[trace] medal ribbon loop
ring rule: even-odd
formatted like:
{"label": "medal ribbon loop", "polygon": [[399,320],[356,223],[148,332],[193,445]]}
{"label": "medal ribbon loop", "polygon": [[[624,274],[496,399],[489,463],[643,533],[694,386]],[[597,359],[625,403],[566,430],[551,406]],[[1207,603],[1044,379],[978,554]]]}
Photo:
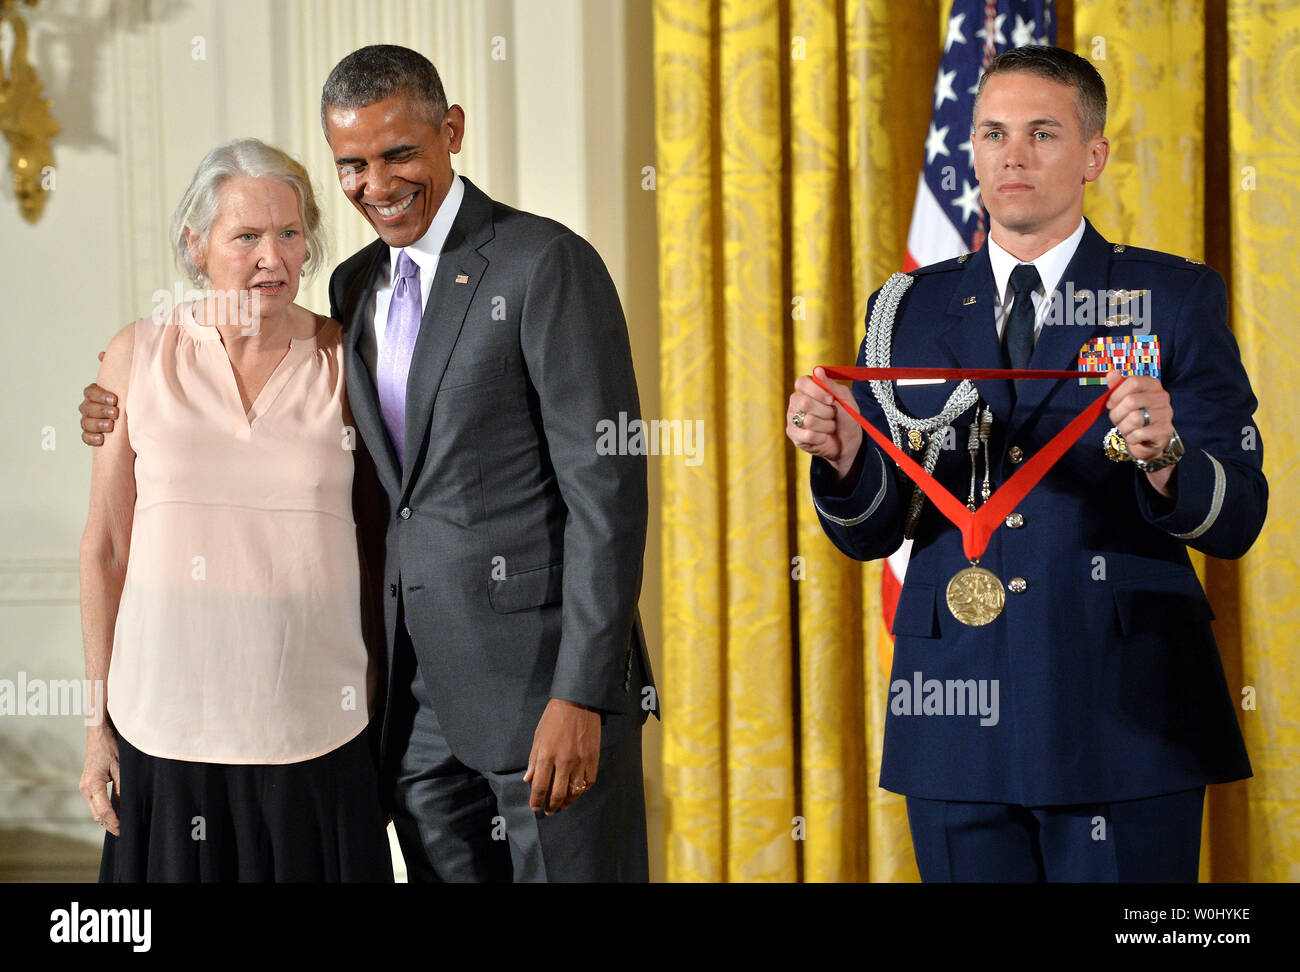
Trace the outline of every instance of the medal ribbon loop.
{"label": "medal ribbon loop", "polygon": [[[1106,386],[1099,396],[1026,462],[973,513],[920,465],[900,449],[830,388],[813,376],[813,381],[832,396],[923,491],[943,514],[961,530],[965,556],[974,562],[983,555],[994,531],[1101,414],[1112,389]],[[848,381],[915,379],[919,378],[1018,380],[1075,379],[1088,372],[1057,370],[993,369],[824,367],[825,374],[832,379]]]}

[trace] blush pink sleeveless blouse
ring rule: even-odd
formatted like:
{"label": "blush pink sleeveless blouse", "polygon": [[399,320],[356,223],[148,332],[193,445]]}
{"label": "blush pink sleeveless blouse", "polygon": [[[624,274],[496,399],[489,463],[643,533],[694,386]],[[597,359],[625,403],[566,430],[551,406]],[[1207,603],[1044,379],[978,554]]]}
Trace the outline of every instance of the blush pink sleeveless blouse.
{"label": "blush pink sleeveless blouse", "polygon": [[368,723],[367,654],[362,634],[358,548],[352,508],[353,437],[346,405],[340,325],[329,320],[314,338],[295,339],[247,414],[219,331],[197,323],[185,304],[164,323],[137,321],[128,391],[122,403],[135,459],[136,495],[126,577],[115,626],[107,689],[108,711],[119,733],[138,749],[156,757],[222,763],[292,763],[327,753],[355,737]]}

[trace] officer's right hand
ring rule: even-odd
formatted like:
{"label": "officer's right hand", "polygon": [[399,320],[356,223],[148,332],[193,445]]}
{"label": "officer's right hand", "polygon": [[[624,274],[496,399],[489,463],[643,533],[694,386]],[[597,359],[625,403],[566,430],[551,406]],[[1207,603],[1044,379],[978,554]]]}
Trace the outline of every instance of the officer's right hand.
{"label": "officer's right hand", "polygon": [[[87,445],[100,446],[104,441],[104,434],[113,431],[118,413],[116,396],[108,392],[95,382],[83,389],[83,401],[79,407],[81,415],[82,439]],[[100,352],[99,359],[102,363],[104,353]]]}
{"label": "officer's right hand", "polygon": [[[862,442],[863,431],[854,418],[808,375],[797,378],[795,391],[790,397],[786,420],[786,434],[797,447],[815,456],[820,456],[832,465],[839,479],[845,478],[851,469]],[[852,402],[849,385],[838,385],[837,392],[844,401]],[[820,366],[814,373],[823,384],[832,385]],[[800,428],[793,424],[794,416],[803,412]]]}

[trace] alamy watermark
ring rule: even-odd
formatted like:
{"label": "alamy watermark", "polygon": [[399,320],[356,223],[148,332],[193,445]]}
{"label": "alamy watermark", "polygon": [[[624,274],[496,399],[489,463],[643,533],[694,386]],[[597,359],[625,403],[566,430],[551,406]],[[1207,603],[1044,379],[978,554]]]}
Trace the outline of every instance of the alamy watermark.
{"label": "alamy watermark", "polygon": [[29,678],[26,672],[20,671],[15,679],[0,678],[0,716],[82,716],[86,726],[102,725],[104,704],[104,683],[100,680],[70,679],[66,680],[56,679]]}
{"label": "alamy watermark", "polygon": [[700,466],[703,460],[704,421],[700,419],[690,420],[673,419],[669,420],[656,419],[645,421],[639,418],[629,419],[627,412],[620,412],[617,420],[603,419],[596,423],[596,451],[598,455],[661,455],[684,456],[686,466]]}
{"label": "alamy watermark", "polygon": [[1100,326],[1116,328],[1135,335],[1148,335],[1151,329],[1151,290],[1076,290],[1072,281],[1067,281],[1064,290],[1055,290],[1043,320],[1043,326],[1074,325],[1089,328]]}
{"label": "alamy watermark", "polygon": [[200,290],[186,289],[178,281],[171,291],[160,289],[152,292],[151,299],[154,305],[149,318],[156,324],[180,323],[175,318],[175,310],[183,304],[203,304],[205,311],[204,325],[225,326],[237,326],[241,328],[241,336],[253,336],[259,333],[261,316],[261,294],[255,291],[243,290]]}
{"label": "alamy watermark", "polygon": [[54,943],[107,943],[130,944],[134,952],[148,952],[151,947],[151,925],[152,913],[150,908],[84,908],[74,899],[67,908],[56,909],[50,913],[50,941]]}
{"label": "alamy watermark", "polygon": [[980,726],[993,726],[999,722],[999,683],[997,679],[924,679],[921,671],[915,671],[911,680],[895,679],[890,686],[890,713],[896,716],[980,716]]}

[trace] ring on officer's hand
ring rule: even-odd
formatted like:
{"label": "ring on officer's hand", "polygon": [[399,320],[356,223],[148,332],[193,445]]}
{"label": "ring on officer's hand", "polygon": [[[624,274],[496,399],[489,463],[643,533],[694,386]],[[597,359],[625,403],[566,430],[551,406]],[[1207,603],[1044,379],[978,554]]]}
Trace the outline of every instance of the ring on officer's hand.
{"label": "ring on officer's hand", "polygon": [[1151,424],[1151,419],[1149,411],[1145,408],[1140,408],[1143,418],[1143,423],[1142,427],[1145,428]]}
{"label": "ring on officer's hand", "polygon": [[803,428],[803,423],[806,413],[803,411],[798,411],[791,417],[791,423],[797,428]]}

